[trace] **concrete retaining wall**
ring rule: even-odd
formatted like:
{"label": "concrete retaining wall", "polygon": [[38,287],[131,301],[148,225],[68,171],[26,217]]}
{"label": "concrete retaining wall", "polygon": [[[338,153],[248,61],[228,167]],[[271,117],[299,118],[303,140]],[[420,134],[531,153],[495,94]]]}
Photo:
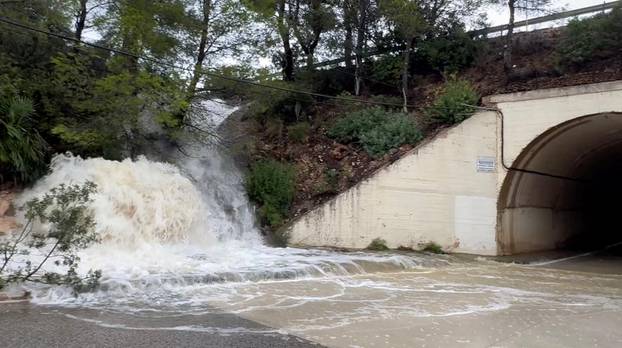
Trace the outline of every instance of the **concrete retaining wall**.
{"label": "concrete retaining wall", "polygon": [[[445,130],[430,142],[420,145],[410,154],[317,209],[305,215],[290,227],[291,243],[296,245],[365,248],[375,238],[386,239],[388,247],[395,248],[401,246],[417,248],[428,242],[435,242],[448,251],[496,254],[495,236],[498,171],[498,153],[497,144],[498,120],[495,112],[483,112],[450,129]],[[481,167],[478,172],[478,158]]]}

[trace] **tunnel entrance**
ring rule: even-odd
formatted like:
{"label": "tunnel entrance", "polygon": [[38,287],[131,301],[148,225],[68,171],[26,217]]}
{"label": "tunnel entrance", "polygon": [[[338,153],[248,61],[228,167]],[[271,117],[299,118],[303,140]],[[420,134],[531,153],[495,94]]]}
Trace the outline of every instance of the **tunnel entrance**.
{"label": "tunnel entrance", "polygon": [[622,113],[604,113],[577,118],[561,124],[543,133],[526,147],[514,162],[504,181],[498,201],[497,241],[499,253],[505,255],[561,249],[584,250],[595,250],[622,241]]}

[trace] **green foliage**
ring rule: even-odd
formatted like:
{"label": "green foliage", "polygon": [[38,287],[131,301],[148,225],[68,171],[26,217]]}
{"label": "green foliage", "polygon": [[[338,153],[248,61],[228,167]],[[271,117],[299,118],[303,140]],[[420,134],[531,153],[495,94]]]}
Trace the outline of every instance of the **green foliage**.
{"label": "green foliage", "polygon": [[297,83],[281,81],[270,80],[262,83],[286,90],[269,89],[262,87],[251,88],[249,93],[253,101],[250,111],[257,120],[264,123],[269,119],[279,119],[287,123],[293,123],[304,119],[304,112],[315,102],[311,96],[287,91],[287,89],[308,91],[307,87],[301,83]]}
{"label": "green foliage", "polygon": [[398,36],[402,38],[403,40],[408,41],[421,34],[426,29],[427,25],[421,4],[417,1],[403,0],[387,0],[380,3],[380,10],[391,23],[395,26],[395,30]]}
{"label": "green foliage", "polygon": [[308,139],[311,127],[310,127],[309,123],[305,122],[300,122],[288,127],[288,134],[289,138],[295,142],[300,143],[304,143]]}
{"label": "green foliage", "polygon": [[328,134],[331,137],[342,143],[358,143],[364,148],[366,152],[375,157],[381,156],[390,150],[405,144],[414,144],[423,138],[422,133],[414,121],[406,115],[402,113],[394,113],[378,107],[348,113],[345,117],[341,118],[329,129]]}
{"label": "green foliage", "polygon": [[433,242],[428,242],[423,246],[422,250],[426,252],[437,254],[444,254],[444,252],[441,246]]}
{"label": "green foliage", "polygon": [[557,65],[561,71],[579,67],[583,64],[595,60],[622,54],[622,6],[618,6],[609,13],[598,15],[594,17],[583,19],[575,19],[570,22],[564,30],[563,35],[556,48],[557,54]]}
{"label": "green foliage", "polygon": [[366,250],[380,251],[384,251],[389,250],[385,240],[380,238],[376,238],[367,246]]}
{"label": "green foliage", "polygon": [[260,205],[259,213],[263,221],[270,226],[274,228],[281,226],[285,217],[288,212],[294,196],[295,188],[295,174],[293,169],[290,165],[284,164],[274,160],[262,160],[252,165],[248,174],[246,181],[246,188],[250,199]]}
{"label": "green foliage", "polygon": [[339,188],[339,182],[341,175],[340,171],[336,169],[332,168],[326,168],[323,173],[322,179],[317,183],[314,189],[314,193],[318,195],[327,194],[334,194],[338,192]]}
{"label": "green foliage", "polygon": [[268,119],[265,123],[265,127],[264,132],[265,136],[270,139],[277,139],[281,137],[283,133],[284,125],[283,126],[283,121],[279,119]]}
{"label": "green foliage", "polygon": [[339,185],[340,173],[337,169],[331,168],[325,170],[324,175],[327,186],[330,191],[331,192],[335,193],[338,191]]}
{"label": "green foliage", "polygon": [[454,124],[462,121],[471,116],[476,110],[472,107],[478,103],[479,97],[476,91],[468,81],[457,79],[450,79],[445,85],[440,95],[438,95],[432,105],[425,110],[426,114],[434,121],[447,124]]}
{"label": "green foliage", "polygon": [[289,243],[290,237],[290,235],[288,231],[282,228],[276,230],[271,233],[270,238],[272,245],[279,247],[287,247]]}
{"label": "green foliage", "polygon": [[3,173],[18,177],[23,181],[31,181],[37,178],[43,172],[45,155],[45,143],[34,127],[33,121],[34,105],[30,99],[19,97],[13,98],[0,98],[0,165],[3,167],[0,170],[0,177]]}
{"label": "green foliage", "polygon": [[370,63],[370,77],[375,80],[392,85],[396,85],[402,71],[402,64],[403,58],[399,56],[393,55],[384,55],[379,57],[375,60]]}
{"label": "green foliage", "polygon": [[417,52],[417,56],[419,56],[433,69],[442,73],[455,73],[472,65],[483,46],[482,42],[474,39],[460,26],[455,27],[457,28],[452,28],[447,32],[437,37],[425,40],[421,43]]}
{"label": "green foliage", "polygon": [[[72,287],[75,293],[94,290],[98,286],[101,275],[101,271],[90,271],[85,278],[77,274],[79,259],[75,251],[87,247],[98,240],[94,228],[95,224],[88,205],[91,201],[91,196],[97,188],[90,181],[82,185],[61,185],[54,188],[40,198],[35,198],[27,202],[23,207],[27,221],[19,233],[15,233],[0,243],[0,252],[3,256],[0,262],[0,287],[9,283],[17,283],[33,281],[59,285],[67,285]],[[17,255],[27,255],[34,249],[44,257],[34,265],[31,260],[23,264],[13,259]],[[50,272],[39,274],[44,264],[52,259],[56,265],[66,267],[66,273]],[[47,231],[35,232],[32,227],[39,224],[45,224]]]}
{"label": "green foliage", "polygon": [[[33,100],[34,110],[29,117],[31,130],[46,140],[51,152],[71,152],[85,156],[101,156],[116,160],[134,154],[148,137],[150,130],[142,125],[158,124],[172,136],[182,125],[183,115],[189,106],[184,89],[184,80],[173,69],[139,60],[84,47],[77,49],[73,43],[8,26],[0,32],[0,98],[5,99],[19,95]],[[187,34],[196,32],[196,25],[191,29],[195,12],[185,12],[190,3],[184,0],[107,2],[94,0],[88,2],[87,7],[98,9],[88,13],[87,20],[100,35],[102,44],[138,54],[145,54],[162,60],[177,59],[182,54],[195,49],[197,44]],[[76,2],[54,1],[3,2],[0,6],[3,15],[43,30],[49,30],[71,36],[77,8]]]}

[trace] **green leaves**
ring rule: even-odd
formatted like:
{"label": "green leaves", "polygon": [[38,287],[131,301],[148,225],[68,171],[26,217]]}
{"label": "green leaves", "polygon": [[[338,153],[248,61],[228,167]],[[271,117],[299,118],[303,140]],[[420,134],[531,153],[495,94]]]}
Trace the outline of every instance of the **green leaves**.
{"label": "green leaves", "polygon": [[[102,273],[98,270],[90,270],[85,278],[77,273],[79,258],[75,252],[86,247],[99,240],[94,230],[95,224],[89,208],[92,194],[96,192],[96,186],[91,182],[87,182],[82,185],[59,185],[41,197],[35,198],[27,202],[21,209],[25,211],[26,223],[20,232],[17,231],[0,243],[0,288],[10,283],[31,281],[59,285],[69,285],[76,293],[93,290],[98,286]],[[44,257],[35,263],[30,260],[23,264],[13,260],[16,255],[28,255],[32,249],[37,249],[37,253]],[[55,266],[67,268],[65,273],[49,272],[40,275],[43,265],[53,258]],[[43,226],[47,226],[47,230],[34,232],[33,227],[36,222]]]}
{"label": "green leaves", "polygon": [[397,33],[402,39],[409,41],[423,33],[427,26],[427,24],[422,12],[422,9],[418,1],[410,0],[389,0],[381,2],[381,11],[394,26]]}
{"label": "green leaves", "polygon": [[468,81],[451,78],[445,85],[441,92],[436,98],[434,102],[425,112],[434,121],[447,124],[452,124],[460,122],[471,116],[475,111],[473,105],[477,105],[479,98],[478,94]]}
{"label": "green leaves", "polygon": [[583,19],[575,19],[570,22],[564,30],[562,38],[556,48],[558,68],[563,71],[578,67],[582,64],[594,60],[612,56],[622,53],[622,6],[618,6],[609,13],[598,15],[594,17]]}
{"label": "green leaves", "polygon": [[88,182],[83,185],[66,185],[62,184],[52,189],[41,198],[36,198],[26,203],[24,208],[26,212],[25,215],[27,219],[34,220],[49,224],[49,229],[44,237],[56,239],[58,243],[58,250],[63,251],[67,251],[77,248],[84,248],[96,240],[96,236],[93,231],[95,225],[91,214],[88,209],[88,203],[91,202],[91,196],[96,190],[96,186],[93,182]]}
{"label": "green leaves", "polygon": [[5,169],[10,175],[17,176],[20,180],[29,181],[36,179],[43,170],[44,166],[45,150],[45,142],[34,128],[31,117],[34,115],[34,105],[30,99],[19,97],[9,98],[0,99],[0,163],[4,170],[0,170],[0,176]]}
{"label": "green leaves", "polygon": [[405,144],[416,144],[423,137],[422,133],[413,120],[409,118],[407,114],[390,112],[380,107],[375,107],[349,113],[344,117],[339,119],[328,132],[328,136],[333,138],[342,143],[350,143],[354,142],[360,144],[368,154],[374,157],[380,157],[390,150]]}
{"label": "green leaves", "polygon": [[295,174],[292,167],[274,160],[264,160],[256,163],[252,166],[246,180],[246,186],[249,198],[260,205],[259,212],[265,223],[273,227],[279,227],[287,213],[294,197],[295,189]]}

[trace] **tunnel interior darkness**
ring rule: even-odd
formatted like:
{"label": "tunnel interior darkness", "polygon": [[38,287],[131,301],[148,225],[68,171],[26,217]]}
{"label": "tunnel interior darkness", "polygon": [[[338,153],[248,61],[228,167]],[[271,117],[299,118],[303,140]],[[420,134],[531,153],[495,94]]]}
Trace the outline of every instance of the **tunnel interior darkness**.
{"label": "tunnel interior darkness", "polygon": [[530,173],[520,170],[510,170],[505,179],[498,202],[498,223],[497,240],[500,254],[515,254],[559,249],[586,250],[596,250],[622,241],[622,113],[605,113],[577,118],[561,124],[545,132],[529,144],[512,164],[512,168],[543,173],[551,175]]}

